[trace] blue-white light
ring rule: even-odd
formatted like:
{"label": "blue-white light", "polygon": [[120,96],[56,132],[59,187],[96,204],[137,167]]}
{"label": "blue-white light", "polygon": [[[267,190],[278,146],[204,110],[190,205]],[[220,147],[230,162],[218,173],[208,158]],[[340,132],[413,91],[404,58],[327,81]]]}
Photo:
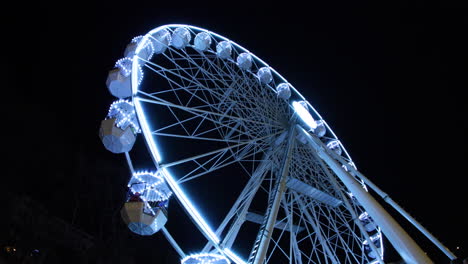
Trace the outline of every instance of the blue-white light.
{"label": "blue-white light", "polygon": [[186,47],[189,43],[191,39],[191,35],[189,31],[186,27],[179,27],[175,29],[172,35],[171,41],[171,45],[178,49],[181,49]]}
{"label": "blue-white light", "polygon": [[312,116],[308,111],[300,102],[296,101],[292,103],[292,105],[298,115],[310,128],[310,129],[314,129],[317,127],[317,123],[316,122]]}
{"label": "blue-white light", "polygon": [[276,90],[278,98],[280,98],[284,100],[288,100],[291,96],[291,91],[289,87],[290,85],[287,83],[280,83],[276,88]]}
{"label": "blue-white light", "polygon": [[[115,64],[115,68],[118,68],[120,73],[122,77],[122,79],[126,79],[132,72],[133,66],[133,58],[139,58],[136,56],[132,57],[125,57],[118,60]],[[143,79],[143,74],[144,74],[142,69],[139,65],[137,72],[138,80],[138,85],[140,84]]]}
{"label": "blue-white light", "polygon": [[129,126],[133,128],[135,132],[140,132],[140,128],[137,120],[133,103],[127,100],[120,99],[112,103],[109,109],[107,117],[116,119],[116,126],[124,130]]}
{"label": "blue-white light", "polygon": [[166,168],[161,168],[166,181],[190,215],[193,219],[198,225],[205,235],[215,244],[219,244],[220,240],[217,235],[213,232],[212,228],[208,225],[204,218],[200,215],[197,209],[196,209],[183,191]]}
{"label": "blue-white light", "polygon": [[[217,244],[221,241],[208,225],[204,218],[202,217],[182,190],[169,172],[166,168],[162,168],[162,172],[167,184],[169,185],[171,189],[197,224],[202,231],[213,243]],[[135,108],[138,115],[142,130],[145,136],[150,151],[155,158],[158,165],[161,161],[160,153],[155,143],[150,129],[140,102],[139,98],[135,96],[134,101]],[[131,84],[136,85],[137,80],[134,77]],[[134,64],[133,67],[137,67],[137,64]]]}
{"label": "blue-white light", "polygon": [[271,71],[269,67],[262,67],[258,70],[257,75],[257,76],[262,83],[266,84],[270,83],[273,79],[273,76]]}
{"label": "blue-white light", "polygon": [[125,57],[129,57],[130,58],[136,55],[136,49],[138,46],[142,46],[142,47],[138,53],[139,57],[143,58],[145,60],[150,60],[153,55],[154,51],[153,43],[146,38],[142,36],[138,36],[132,39],[132,40],[127,46],[124,53]]}
{"label": "blue-white light", "polygon": [[128,186],[133,194],[137,193],[141,194],[141,198],[146,201],[165,201],[169,199],[172,194],[165,182],[163,177],[160,173],[156,172],[140,171],[142,172],[134,172],[128,184]]}
{"label": "blue-white light", "polygon": [[225,59],[229,59],[231,56],[232,50],[232,46],[230,42],[228,41],[222,41],[218,43],[216,47],[216,53],[219,58]]}
{"label": "blue-white light", "polygon": [[237,64],[239,67],[240,68],[244,70],[249,70],[252,66],[252,55],[246,52],[244,52],[240,54],[239,55],[237,58]]}
{"label": "blue-white light", "polygon": [[197,34],[194,40],[194,48],[197,50],[202,52],[207,50],[210,46],[212,41],[210,36],[209,33],[205,32],[201,32]]}
{"label": "blue-white light", "polygon": [[317,126],[314,130],[313,133],[319,137],[322,137],[326,134],[327,130],[325,124],[326,123],[322,120],[317,120],[316,122]]}
{"label": "blue-white light", "polygon": [[326,145],[330,150],[334,151],[337,155],[341,155],[342,154],[342,150],[340,146],[340,142],[337,140],[333,140],[329,141]]}
{"label": "blue-white light", "polygon": [[115,67],[120,69],[120,74],[121,72],[122,76],[127,77],[131,74],[132,64],[132,59],[128,57],[125,57],[118,60],[117,61],[115,65]]}
{"label": "blue-white light", "polygon": [[153,48],[155,53],[158,54],[164,53],[168,46],[171,41],[171,37],[170,33],[167,29],[163,28],[159,28],[157,31],[153,32],[150,34],[145,35],[145,37],[149,37],[151,40],[153,44]]}
{"label": "blue-white light", "polygon": [[209,253],[202,253],[198,254],[194,254],[187,256],[181,260],[181,264],[230,264],[230,262],[225,256],[217,254]]}
{"label": "blue-white light", "polygon": [[[142,108],[138,97],[134,98],[134,103],[135,109],[139,118],[141,128],[144,134],[148,144],[147,144],[151,152],[155,158],[157,163],[161,162],[161,156],[159,151],[157,148],[155,143],[145,115]],[[132,87],[137,84],[136,83],[136,79],[134,77],[132,80]]]}

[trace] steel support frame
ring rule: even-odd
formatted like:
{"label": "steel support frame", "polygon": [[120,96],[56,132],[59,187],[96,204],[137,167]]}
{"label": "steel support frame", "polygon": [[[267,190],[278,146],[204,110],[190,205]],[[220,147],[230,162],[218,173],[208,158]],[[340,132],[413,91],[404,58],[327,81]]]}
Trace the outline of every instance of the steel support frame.
{"label": "steel support frame", "polygon": [[[327,240],[324,237],[322,231],[319,227],[317,222],[315,221],[314,217],[311,216],[308,210],[307,211],[306,209],[302,211],[308,220],[318,238],[323,249],[326,254],[326,258],[327,256],[333,264],[339,264],[339,262],[334,253],[331,249],[329,244]],[[305,204],[303,203],[298,194],[294,194],[295,196],[295,200],[298,205],[303,208],[306,208]]]}
{"label": "steel support frame", "polygon": [[305,136],[308,144],[317,154],[329,166],[348,189],[357,199],[368,213],[374,220],[396,250],[406,263],[410,264],[423,263],[433,263],[425,253],[396,221],[369,193],[365,191],[361,184],[348,172],[343,168],[341,163],[331,156],[328,149],[317,137],[306,132],[300,125],[296,125],[297,132]]}
{"label": "steel support frame", "polygon": [[331,183],[343,201],[344,204],[350,213],[353,219],[355,224],[357,225],[361,233],[369,243],[369,245],[374,253],[376,254],[376,258],[379,263],[381,264],[385,264],[377,248],[374,243],[371,243],[371,239],[368,233],[365,229],[361,222],[359,220],[357,215],[345,194],[344,194],[337,181],[333,175],[329,170],[329,168],[325,166],[324,161],[322,160],[314,153],[314,157],[318,158],[320,165],[322,168],[324,172],[328,177]]}
{"label": "steel support frame", "polygon": [[286,188],[286,182],[289,170],[290,163],[292,155],[291,155],[295,142],[295,138],[296,132],[293,124],[290,126],[287,145],[287,151],[285,157],[284,163],[281,171],[280,178],[278,181],[277,188],[273,203],[270,210],[266,226],[265,227],[265,231],[262,235],[258,250],[252,264],[263,264],[265,260],[274,227],[276,223],[276,220],[282,199],[284,193]]}
{"label": "steel support frame", "polygon": [[435,237],[415,219],[405,210],[377,186],[366,177],[362,173],[358,171],[341,157],[332,152],[331,155],[338,161],[347,168],[350,172],[354,174],[364,182],[368,186],[374,191],[387,203],[410,222],[414,226],[423,234],[435,245],[449,258],[452,260],[456,260],[458,258],[447,248]]}
{"label": "steel support frame", "polygon": [[[234,221],[232,226],[221,243],[224,248],[231,248],[232,245],[242,225],[245,220],[245,216],[252,200],[260,185],[263,178],[265,171],[269,169],[270,163],[269,158],[269,154],[267,154],[262,158],[262,162],[252,175],[248,182],[241,193],[236,201],[228,213],[225,218],[216,231],[216,233],[219,237],[229,222],[233,217],[237,217]],[[208,242],[203,249],[202,252],[208,252],[211,248],[212,244]]]}

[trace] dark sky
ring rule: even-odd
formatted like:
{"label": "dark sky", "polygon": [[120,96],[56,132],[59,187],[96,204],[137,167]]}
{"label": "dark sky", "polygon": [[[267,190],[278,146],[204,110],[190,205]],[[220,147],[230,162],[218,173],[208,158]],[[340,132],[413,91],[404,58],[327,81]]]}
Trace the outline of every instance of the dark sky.
{"label": "dark sky", "polygon": [[[74,4],[56,7],[42,5],[12,8],[4,20],[3,44],[2,88],[3,92],[2,111],[4,117],[3,140],[7,147],[2,186],[11,191],[29,195],[45,204],[50,211],[94,235],[102,229],[93,219],[107,219],[101,215],[110,214],[120,207],[128,174],[123,155],[117,156],[105,151],[98,137],[99,125],[113,99],[105,87],[107,73],[121,56],[126,45],[134,36],[143,34],[157,26],[170,23],[185,23],[209,29],[235,41],[257,55],[278,71],[303,94],[327,121],[344,144],[359,169],[415,217],[452,250],[459,246],[465,255],[468,245],[466,120],[467,54],[466,30],[468,25],[467,10],[452,6],[432,5],[419,1],[409,4],[352,6],[313,4],[307,7],[283,2],[281,6],[232,3],[226,6],[204,3],[187,5],[178,1],[162,4],[156,1],[139,4],[111,2],[92,5]],[[407,225],[403,224],[432,255],[441,257],[434,247]],[[159,240],[144,242],[165,244]]]}

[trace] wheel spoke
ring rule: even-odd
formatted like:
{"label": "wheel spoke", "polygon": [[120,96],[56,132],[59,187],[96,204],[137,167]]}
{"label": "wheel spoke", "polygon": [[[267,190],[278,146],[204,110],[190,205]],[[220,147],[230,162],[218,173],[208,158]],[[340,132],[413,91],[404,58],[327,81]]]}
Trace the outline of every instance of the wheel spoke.
{"label": "wheel spoke", "polygon": [[[272,126],[272,124],[270,124],[254,120],[252,120],[240,117],[223,114],[195,108],[188,107],[181,105],[174,104],[166,101],[161,100],[163,99],[157,100],[152,100],[143,98],[139,98],[140,101],[149,103],[153,104],[162,105],[187,111],[187,112],[198,113],[207,114],[236,120],[261,125]],[[281,128],[278,124],[277,128]]]}
{"label": "wheel spoke", "polygon": [[197,155],[187,158],[176,161],[165,163],[158,165],[162,168],[167,168],[181,164],[187,162],[208,156],[210,156],[217,153],[231,149],[232,149],[245,145],[263,140],[269,138],[278,134],[281,132],[277,132],[277,133],[260,138],[255,139],[244,142],[234,145],[222,148],[205,153]]}

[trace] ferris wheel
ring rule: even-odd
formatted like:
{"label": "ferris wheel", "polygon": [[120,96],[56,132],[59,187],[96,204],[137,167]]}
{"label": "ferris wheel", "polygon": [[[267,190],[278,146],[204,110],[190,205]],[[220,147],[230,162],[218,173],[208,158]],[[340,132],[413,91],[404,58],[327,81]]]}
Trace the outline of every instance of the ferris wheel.
{"label": "ferris wheel", "polygon": [[[101,123],[100,136],[105,147],[113,153],[124,153],[131,172],[128,199],[122,209],[122,217],[132,232],[142,235],[150,235],[161,231],[180,256],[182,264],[273,263],[384,263],[383,233],[407,263],[432,263],[429,259],[399,225],[370,195],[367,190],[369,183],[378,194],[386,195],[357,170],[350,156],[329,125],[295,87],[265,62],[233,41],[208,30],[188,25],[164,25],[133,39],[126,47],[123,58],[117,61],[114,69],[109,72],[107,86],[112,95],[118,98],[111,106],[106,119]],[[165,225],[175,216],[170,216],[170,199],[177,200],[193,223],[195,232],[202,237],[195,253],[185,251],[183,244]],[[152,160],[152,164],[140,162],[136,149],[145,151]],[[137,145],[144,142],[146,147]]]}

